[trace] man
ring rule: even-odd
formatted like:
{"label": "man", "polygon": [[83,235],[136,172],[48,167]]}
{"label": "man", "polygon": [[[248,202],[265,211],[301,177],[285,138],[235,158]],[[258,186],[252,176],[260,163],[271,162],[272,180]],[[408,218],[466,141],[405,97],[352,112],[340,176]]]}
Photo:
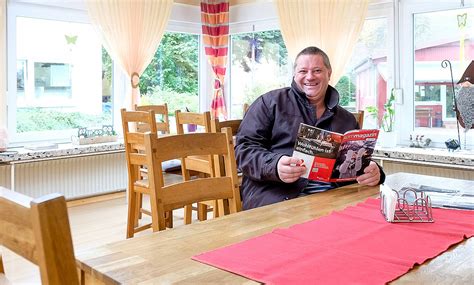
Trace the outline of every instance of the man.
{"label": "man", "polygon": [[[294,66],[294,75],[291,87],[284,88],[271,91],[261,96],[251,105],[242,122],[239,132],[236,137],[236,157],[239,167],[243,173],[242,192],[243,208],[248,209],[274,203],[304,195],[328,190],[342,185],[342,184],[311,181],[299,177],[306,171],[306,165],[300,165],[300,159],[291,157],[293,150],[299,125],[303,123],[331,131],[342,133],[359,127],[353,115],[338,105],[339,99],[339,93],[329,84],[331,69],[329,58],[323,51],[316,47],[307,47],[297,55]],[[372,162],[364,170],[364,174],[357,177],[357,182],[362,185],[374,186],[384,181],[385,176],[376,163]]]}

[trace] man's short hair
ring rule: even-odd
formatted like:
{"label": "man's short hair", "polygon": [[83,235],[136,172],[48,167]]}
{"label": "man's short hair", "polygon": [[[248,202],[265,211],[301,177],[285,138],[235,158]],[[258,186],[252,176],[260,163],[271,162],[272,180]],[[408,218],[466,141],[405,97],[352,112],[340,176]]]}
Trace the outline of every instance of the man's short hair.
{"label": "man's short hair", "polygon": [[296,67],[296,63],[298,58],[303,55],[319,55],[323,58],[323,62],[326,68],[327,68],[330,70],[332,70],[329,58],[325,52],[319,48],[314,46],[309,46],[300,51],[296,57],[295,60],[293,69],[297,68]]}

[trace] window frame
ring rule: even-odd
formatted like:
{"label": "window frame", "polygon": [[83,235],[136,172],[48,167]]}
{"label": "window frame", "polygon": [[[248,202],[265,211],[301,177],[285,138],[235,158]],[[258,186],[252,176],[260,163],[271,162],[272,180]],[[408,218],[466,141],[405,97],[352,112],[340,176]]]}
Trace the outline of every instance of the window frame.
{"label": "window frame", "polygon": [[[61,3],[47,0],[39,4],[31,0],[11,0],[7,6],[7,96],[6,100],[7,108],[7,124],[8,134],[11,146],[21,145],[34,142],[46,141],[63,142],[70,142],[71,135],[76,135],[77,129],[64,130],[42,131],[24,133],[16,133],[16,125],[17,95],[16,82],[16,17],[27,17],[40,19],[91,24],[84,2],[65,2]],[[173,32],[195,34],[201,35],[201,28],[200,7],[181,4],[174,4],[171,13],[170,20],[164,32]],[[124,107],[127,101],[124,95],[130,93],[129,79],[115,61],[113,65],[112,96],[112,119],[114,128],[117,133],[122,134],[120,109]],[[200,111],[209,109],[211,99],[201,94],[211,94],[207,90],[212,88],[210,81],[212,77],[209,66],[207,61],[202,44],[202,37],[199,41],[199,103]]]}
{"label": "window frame", "polygon": [[16,72],[17,64],[17,48],[16,44],[17,36],[16,32],[17,28],[16,21],[16,17],[23,17],[47,20],[71,22],[83,24],[91,24],[86,11],[74,8],[42,5],[13,1],[7,5],[7,101],[7,123],[10,145],[22,144],[25,143],[43,141],[70,142],[71,136],[77,134],[77,129],[26,132],[28,133],[16,133],[17,123],[16,119],[17,101]]}

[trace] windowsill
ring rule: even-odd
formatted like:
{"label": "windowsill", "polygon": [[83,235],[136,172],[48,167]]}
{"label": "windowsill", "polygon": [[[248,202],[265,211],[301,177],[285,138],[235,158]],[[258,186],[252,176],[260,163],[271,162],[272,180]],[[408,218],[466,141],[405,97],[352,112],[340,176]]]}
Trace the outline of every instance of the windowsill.
{"label": "windowsill", "polygon": [[[386,148],[376,147],[373,156],[374,159],[387,160],[393,160],[404,161],[412,163],[423,163],[456,167],[467,168],[474,168],[474,152],[467,150],[450,152],[446,149],[434,148],[414,148],[398,146],[393,148]],[[73,145],[70,143],[58,144],[58,148],[54,149],[35,150],[31,150],[23,148],[9,148],[6,153],[0,153],[0,163],[16,163],[66,158],[111,153],[124,151],[124,146],[121,140],[117,142],[86,145]]]}
{"label": "windowsill", "polygon": [[387,160],[395,160],[410,163],[414,163],[439,165],[462,168],[467,168],[471,169],[474,168],[474,155],[473,151],[467,150],[457,150],[453,152],[440,148],[414,148],[399,146],[392,148],[388,148],[376,147],[373,156],[374,159]]}
{"label": "windowsill", "polygon": [[6,152],[0,152],[0,163],[17,163],[58,159],[72,157],[76,157],[94,155],[111,153],[122,152],[124,151],[124,145],[121,139],[117,142],[83,145],[75,145],[68,143],[57,144],[57,148],[37,150],[31,150],[23,147],[13,148],[8,148]]}

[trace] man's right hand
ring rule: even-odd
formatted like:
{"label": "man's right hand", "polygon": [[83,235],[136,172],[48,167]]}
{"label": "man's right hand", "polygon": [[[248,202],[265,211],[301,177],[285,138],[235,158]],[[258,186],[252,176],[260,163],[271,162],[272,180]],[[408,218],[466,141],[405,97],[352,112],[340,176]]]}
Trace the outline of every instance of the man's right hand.
{"label": "man's right hand", "polygon": [[303,175],[306,171],[306,166],[304,165],[304,161],[299,158],[292,157],[286,156],[282,156],[277,163],[277,167],[278,175],[281,180],[286,183],[291,183],[297,181],[301,175]]}

